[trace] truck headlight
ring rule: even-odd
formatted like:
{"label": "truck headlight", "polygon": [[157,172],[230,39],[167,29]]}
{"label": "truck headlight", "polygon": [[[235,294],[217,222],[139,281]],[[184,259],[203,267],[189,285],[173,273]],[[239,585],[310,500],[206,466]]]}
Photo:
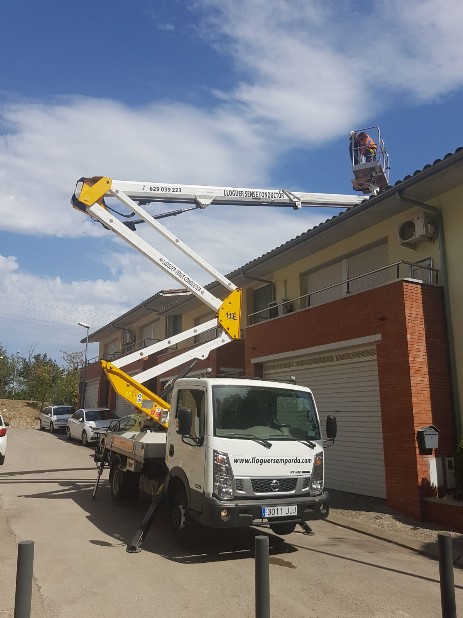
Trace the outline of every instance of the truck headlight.
{"label": "truck headlight", "polygon": [[222,500],[230,500],[234,498],[233,494],[234,478],[228,455],[229,454],[215,450],[213,452],[213,490],[216,497]]}
{"label": "truck headlight", "polygon": [[323,452],[320,452],[315,455],[314,460],[311,479],[310,490],[310,496],[316,496],[322,494],[323,490]]}

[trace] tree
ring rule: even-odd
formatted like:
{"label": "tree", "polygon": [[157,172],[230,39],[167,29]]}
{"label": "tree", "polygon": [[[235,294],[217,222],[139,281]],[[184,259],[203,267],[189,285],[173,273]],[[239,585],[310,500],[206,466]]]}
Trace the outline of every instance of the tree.
{"label": "tree", "polygon": [[8,396],[9,389],[12,378],[11,363],[6,350],[1,344],[0,347],[0,396],[4,398]]}
{"label": "tree", "polygon": [[52,402],[54,398],[54,392],[57,384],[59,384],[62,374],[62,370],[53,359],[48,358],[47,354],[36,354],[28,360],[24,359],[22,365],[21,376],[24,382],[24,386],[21,392],[24,399],[35,400],[41,409],[47,403]]}
{"label": "tree", "polygon": [[79,393],[80,370],[83,364],[83,352],[68,352],[62,351],[62,362],[61,366],[53,359],[49,358],[46,354],[35,353],[36,346],[30,346],[28,358],[21,357],[17,354],[9,356],[5,348],[0,343],[0,397],[7,398],[13,398],[13,389],[15,398],[36,401],[39,408],[49,404],[78,405]]}
{"label": "tree", "polygon": [[55,396],[56,402],[64,403],[78,407],[79,393],[80,371],[83,363],[83,352],[77,352],[70,353],[66,352],[62,352],[62,358],[64,362],[64,366],[62,375],[56,389]]}

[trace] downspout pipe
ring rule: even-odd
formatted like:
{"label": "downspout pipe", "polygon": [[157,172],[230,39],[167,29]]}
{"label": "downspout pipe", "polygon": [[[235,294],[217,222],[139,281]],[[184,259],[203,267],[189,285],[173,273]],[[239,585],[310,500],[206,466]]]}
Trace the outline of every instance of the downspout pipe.
{"label": "downspout pipe", "polygon": [[458,442],[462,435],[462,420],[460,414],[460,405],[456,366],[456,360],[454,342],[454,335],[450,304],[449,290],[448,286],[447,269],[445,238],[442,212],[441,209],[405,196],[397,189],[396,196],[400,201],[412,206],[416,206],[431,212],[436,216],[439,239],[439,252],[441,268],[441,274],[443,282],[444,303],[445,313],[447,324],[447,339],[449,352],[451,372],[452,392],[454,400],[455,412],[455,426]]}
{"label": "downspout pipe", "polygon": [[276,298],[276,286],[274,282],[270,280],[250,275],[249,275],[243,271],[240,272],[241,276],[250,280],[258,281],[264,283],[273,285],[272,286],[272,296],[275,301]]}
{"label": "downspout pipe", "polygon": [[[271,284],[272,288],[272,299],[276,301],[276,285],[274,282],[267,279],[257,277],[250,275],[249,275],[243,271],[240,272],[241,276],[250,280],[258,281],[267,284]],[[250,314],[253,315],[255,314]]]}

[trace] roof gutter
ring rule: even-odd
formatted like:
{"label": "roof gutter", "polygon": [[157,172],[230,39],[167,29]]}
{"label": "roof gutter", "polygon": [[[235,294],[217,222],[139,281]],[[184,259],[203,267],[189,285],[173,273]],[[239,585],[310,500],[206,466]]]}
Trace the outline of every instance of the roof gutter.
{"label": "roof gutter", "polygon": [[456,365],[453,324],[452,320],[447,276],[447,267],[443,218],[441,209],[405,196],[398,189],[395,194],[399,200],[408,204],[422,208],[431,212],[436,216],[439,239],[439,252],[441,267],[441,273],[443,281],[444,305],[447,324],[447,339],[449,351],[451,373],[452,391],[454,400],[455,412],[455,425],[458,441],[462,435],[462,426],[460,412],[460,405]]}

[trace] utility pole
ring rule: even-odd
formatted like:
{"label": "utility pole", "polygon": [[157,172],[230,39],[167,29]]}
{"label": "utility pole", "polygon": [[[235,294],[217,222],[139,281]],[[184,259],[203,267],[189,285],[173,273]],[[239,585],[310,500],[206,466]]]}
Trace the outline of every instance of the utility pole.
{"label": "utility pole", "polygon": [[86,329],[86,340],[84,356],[84,361],[83,384],[83,393],[81,398],[82,400],[82,408],[85,408],[86,393],[87,387],[86,381],[87,363],[87,355],[88,345],[89,331],[90,325],[86,323],[82,322],[78,322],[78,325]]}

